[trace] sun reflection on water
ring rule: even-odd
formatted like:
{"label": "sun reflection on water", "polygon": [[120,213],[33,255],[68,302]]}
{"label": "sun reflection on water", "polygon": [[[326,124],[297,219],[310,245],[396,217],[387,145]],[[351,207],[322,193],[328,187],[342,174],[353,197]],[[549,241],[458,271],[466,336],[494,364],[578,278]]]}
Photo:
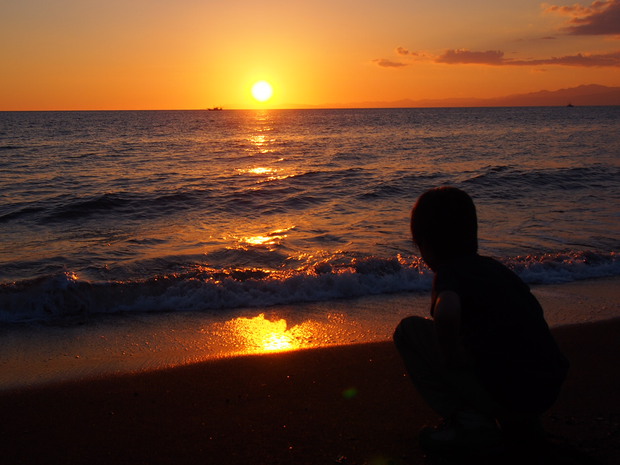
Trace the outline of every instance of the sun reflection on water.
{"label": "sun reflection on water", "polygon": [[260,175],[265,174],[270,174],[276,172],[276,170],[272,168],[261,167],[257,167],[249,169],[245,170],[241,170],[246,172],[247,173]]}
{"label": "sun reflection on water", "polygon": [[237,245],[235,248],[243,249],[247,249],[250,247],[263,247],[272,250],[279,245],[287,238],[289,231],[293,230],[296,226],[292,226],[287,228],[275,230],[262,234],[243,236],[238,236],[230,235],[230,237],[236,241]]}
{"label": "sun reflection on water", "polygon": [[282,238],[287,236],[264,236],[258,235],[260,236],[250,236],[241,238],[240,242],[251,245],[258,246],[276,245]]}
{"label": "sun reflection on water", "polygon": [[249,168],[240,168],[235,170],[240,174],[244,174],[259,177],[258,182],[271,181],[285,179],[295,175],[292,173],[284,173],[284,170],[270,167],[260,166]]}
{"label": "sun reflection on water", "polygon": [[258,134],[250,137],[249,140],[254,147],[259,150],[259,153],[268,153],[274,151],[269,149],[268,150],[268,146],[276,141],[276,140],[272,138],[268,138],[265,134]]}

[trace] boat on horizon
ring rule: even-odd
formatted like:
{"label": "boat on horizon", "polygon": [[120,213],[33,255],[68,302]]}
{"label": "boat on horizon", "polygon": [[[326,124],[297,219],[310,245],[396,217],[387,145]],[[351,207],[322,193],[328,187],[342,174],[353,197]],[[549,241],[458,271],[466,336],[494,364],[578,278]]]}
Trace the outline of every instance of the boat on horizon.
{"label": "boat on horizon", "polygon": [[213,108],[208,108],[208,111],[221,111],[224,109],[221,107],[211,107]]}

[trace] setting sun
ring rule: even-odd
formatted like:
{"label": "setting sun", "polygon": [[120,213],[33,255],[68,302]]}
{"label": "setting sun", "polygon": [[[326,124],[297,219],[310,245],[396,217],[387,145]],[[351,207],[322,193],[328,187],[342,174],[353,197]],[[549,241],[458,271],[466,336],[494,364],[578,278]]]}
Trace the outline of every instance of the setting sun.
{"label": "setting sun", "polygon": [[265,102],[271,98],[273,94],[273,88],[268,82],[264,81],[257,81],[252,87],[252,94],[255,99],[260,102]]}

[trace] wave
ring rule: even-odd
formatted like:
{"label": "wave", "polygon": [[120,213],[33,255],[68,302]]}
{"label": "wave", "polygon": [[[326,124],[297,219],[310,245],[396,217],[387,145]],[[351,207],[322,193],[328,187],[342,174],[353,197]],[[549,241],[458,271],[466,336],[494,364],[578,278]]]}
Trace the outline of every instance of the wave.
{"label": "wave", "polygon": [[508,168],[504,166],[492,166],[473,176],[463,181],[465,188],[472,186],[476,188],[487,189],[495,191],[501,186],[502,195],[512,194],[512,196],[520,196],[540,191],[540,186],[545,186],[545,190],[561,192],[595,188],[603,189],[611,185],[620,174],[620,168],[608,165],[601,164],[587,167],[543,169],[535,169],[529,170]]}
{"label": "wave", "polygon": [[582,190],[589,192],[594,188],[602,190],[615,187],[620,169],[610,165],[601,164],[585,167],[563,168],[534,168],[530,169],[516,168],[505,165],[491,165],[470,171],[464,170],[456,174],[447,175],[443,172],[406,174],[387,180],[377,179],[365,184],[365,191],[357,197],[359,200],[400,198],[412,192],[419,192],[438,184],[452,184],[475,193],[484,193],[484,197],[510,199],[537,195],[544,185],[547,192],[558,192],[564,195],[568,191],[577,191]]}
{"label": "wave", "polygon": [[511,258],[504,261],[506,265],[518,274],[527,284],[543,284],[562,283],[595,278],[620,275],[620,254],[615,252],[601,253],[586,251],[572,251],[557,253],[548,253],[540,255],[528,255]]}
{"label": "wave", "polygon": [[[0,223],[7,223],[17,220],[25,220],[44,225],[50,223],[72,223],[90,218],[116,221],[127,215],[133,219],[153,219],[183,210],[197,210],[204,214],[235,211],[268,212],[304,209],[330,200],[333,195],[347,185],[362,185],[368,176],[361,168],[352,168],[341,170],[320,170],[291,175],[268,183],[253,176],[249,176],[246,183],[231,182],[230,178],[224,177],[207,188],[203,179],[194,180],[197,185],[193,186],[191,180],[186,183],[190,186],[180,190],[157,187],[153,181],[145,185],[147,190],[98,192],[90,195],[68,196],[63,195],[40,199],[26,203],[6,204],[0,215]],[[319,191],[315,188],[317,184],[325,187]]]}
{"label": "wave", "polygon": [[12,210],[0,216],[0,223],[8,222],[26,217],[31,217],[40,224],[80,221],[90,216],[115,218],[119,214],[128,214],[135,218],[150,218],[164,215],[172,211],[177,211],[181,209],[195,208],[197,198],[208,195],[208,191],[194,192],[183,192],[159,193],[151,195],[122,192],[98,194],[93,196],[78,198],[54,198],[26,206],[16,205],[12,206]]}
{"label": "wave", "polygon": [[[0,285],[0,323],[52,322],[72,322],[100,314],[121,314],[137,312],[224,312],[228,309],[247,307],[262,307],[283,304],[353,298],[369,295],[416,291],[425,292],[431,290],[432,274],[417,257],[398,256],[389,258],[371,257],[350,258],[334,257],[314,262],[294,270],[272,271],[256,268],[218,269],[195,265],[183,272],[150,277],[140,280],[93,282],[79,279],[76,275],[67,272],[35,279]],[[565,252],[561,253],[507,258],[504,262],[528,283],[557,283],[601,277],[620,275],[620,257],[618,253]]]}
{"label": "wave", "polygon": [[28,207],[19,208],[11,212],[4,214],[0,215],[0,223],[3,223],[19,219],[26,216],[35,215],[43,210],[43,208],[34,206],[26,206]]}

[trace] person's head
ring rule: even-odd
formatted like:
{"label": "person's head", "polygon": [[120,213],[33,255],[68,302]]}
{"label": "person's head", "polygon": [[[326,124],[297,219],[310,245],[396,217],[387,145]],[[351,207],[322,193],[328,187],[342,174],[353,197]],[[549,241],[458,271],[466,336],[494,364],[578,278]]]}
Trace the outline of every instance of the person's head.
{"label": "person's head", "polygon": [[452,187],[440,187],[429,190],[420,196],[413,208],[411,216],[411,229],[413,240],[419,249],[424,260],[432,269],[436,269],[439,264],[457,257],[476,253],[478,248],[477,229],[477,218],[475,206],[471,197],[462,190]]}

